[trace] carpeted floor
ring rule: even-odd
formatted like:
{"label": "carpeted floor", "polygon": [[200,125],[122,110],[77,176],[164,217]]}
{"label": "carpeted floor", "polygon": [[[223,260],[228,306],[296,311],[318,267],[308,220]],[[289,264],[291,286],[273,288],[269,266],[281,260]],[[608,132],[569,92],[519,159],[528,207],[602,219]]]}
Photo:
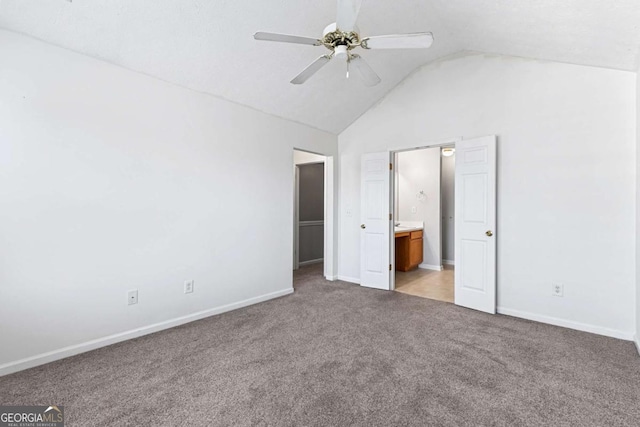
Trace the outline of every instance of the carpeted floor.
{"label": "carpeted floor", "polygon": [[316,265],[296,273],[296,292],[291,295],[0,378],[0,404],[64,404],[68,426],[270,426],[366,426],[485,425],[508,426],[637,426],[640,422],[640,360],[632,343],[498,315],[491,316],[445,303],[393,292],[371,290],[341,282],[325,282]]}

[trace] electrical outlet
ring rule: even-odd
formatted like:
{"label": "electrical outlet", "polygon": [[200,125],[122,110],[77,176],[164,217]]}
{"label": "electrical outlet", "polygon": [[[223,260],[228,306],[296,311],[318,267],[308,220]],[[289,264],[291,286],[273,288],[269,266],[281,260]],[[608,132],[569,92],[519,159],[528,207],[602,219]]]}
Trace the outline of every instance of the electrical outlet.
{"label": "electrical outlet", "polygon": [[186,294],[195,292],[194,291],[194,280],[189,280],[191,281],[185,281],[184,284],[184,293]]}
{"label": "electrical outlet", "polygon": [[552,286],[552,295],[555,296],[559,297],[563,297],[564,289],[563,284],[557,283],[553,283]]}
{"label": "electrical outlet", "polygon": [[128,305],[133,305],[138,303],[138,291],[139,290],[136,289],[128,291],[127,296]]}

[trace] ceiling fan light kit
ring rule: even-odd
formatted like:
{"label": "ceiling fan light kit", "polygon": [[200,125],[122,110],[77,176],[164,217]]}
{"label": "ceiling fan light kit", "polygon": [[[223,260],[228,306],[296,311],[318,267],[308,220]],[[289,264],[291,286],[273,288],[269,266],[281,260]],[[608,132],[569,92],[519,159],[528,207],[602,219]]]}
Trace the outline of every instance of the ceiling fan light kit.
{"label": "ceiling fan light kit", "polygon": [[319,57],[292,80],[292,84],[301,84],[307,81],[334,57],[347,62],[347,79],[349,76],[349,66],[352,65],[357,71],[366,86],[375,86],[382,80],[361,56],[351,51],[358,47],[366,50],[376,49],[429,48],[433,42],[433,35],[429,32],[380,36],[361,38],[358,29],[355,24],[362,0],[337,0],[338,11],[336,23],[332,23],[325,28],[322,39],[273,33],[258,32],[253,35],[256,40],[292,43],[326,47],[331,53]]}
{"label": "ceiling fan light kit", "polygon": [[348,53],[348,49],[346,45],[338,45],[340,46],[336,46],[334,51],[335,53],[335,57],[338,59],[347,59],[349,55]]}

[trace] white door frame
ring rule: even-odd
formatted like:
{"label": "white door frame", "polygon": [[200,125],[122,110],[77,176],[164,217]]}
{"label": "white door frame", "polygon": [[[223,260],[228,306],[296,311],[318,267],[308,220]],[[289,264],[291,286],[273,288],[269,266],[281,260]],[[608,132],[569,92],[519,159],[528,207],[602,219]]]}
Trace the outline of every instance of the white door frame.
{"label": "white door frame", "polygon": [[[324,157],[324,246],[323,254],[324,262],[324,270],[323,274],[326,279],[332,281],[337,279],[337,272],[336,270],[337,262],[336,258],[337,252],[335,245],[337,241],[336,231],[337,217],[335,195],[336,195],[335,186],[336,182],[335,177],[334,156],[315,152],[305,149],[293,147],[293,151],[298,151],[318,155]],[[298,186],[297,165],[294,164],[294,210],[292,219],[293,227],[293,240],[292,253],[292,270],[298,268],[299,240],[298,231],[299,219],[298,200],[297,195],[299,190]],[[321,163],[319,162],[309,162],[312,163]]]}
{"label": "white door frame", "polygon": [[[396,154],[402,152],[412,151],[432,148],[436,148],[450,146],[455,146],[455,144],[463,139],[462,137],[453,137],[435,142],[427,143],[426,145],[401,148],[389,149],[392,164],[393,172],[390,179],[390,190],[392,195],[391,200],[391,209],[395,216],[396,210],[396,197],[395,178],[397,170],[396,159]],[[391,233],[389,242],[390,248],[390,262],[392,265],[392,274],[390,276],[390,290],[395,290],[395,238],[394,233]],[[398,218],[393,217],[394,224]]]}
{"label": "white door frame", "polygon": [[[325,160],[319,161],[307,162],[295,165],[295,174],[294,213],[294,269],[295,270],[299,269],[300,265],[299,256],[299,248],[300,212],[299,208],[300,196],[300,166],[319,164],[325,165],[326,161],[326,155]],[[326,218],[326,191],[323,192],[323,212]],[[326,172],[326,166],[323,171],[323,173],[323,185],[326,185],[326,180],[324,176]],[[325,221],[323,221],[323,229],[324,227]],[[324,249],[323,251],[323,258],[324,256]]]}
{"label": "white door frame", "polygon": [[299,174],[300,172],[298,164],[294,164],[294,226],[293,231],[294,239],[293,266],[293,270],[299,269]]}
{"label": "white door frame", "polygon": [[336,188],[337,182],[335,175],[337,172],[335,168],[334,157],[327,155],[325,161],[324,177],[325,181],[325,220],[324,243],[324,275],[327,280],[333,281],[338,279],[337,263],[338,219],[337,203],[336,198],[338,193]]}

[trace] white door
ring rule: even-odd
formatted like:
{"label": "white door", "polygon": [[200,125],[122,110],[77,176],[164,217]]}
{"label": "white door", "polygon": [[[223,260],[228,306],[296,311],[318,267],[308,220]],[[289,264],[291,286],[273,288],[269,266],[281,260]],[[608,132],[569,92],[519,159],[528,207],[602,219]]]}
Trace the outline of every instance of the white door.
{"label": "white door", "polygon": [[390,216],[391,208],[390,197],[390,152],[366,154],[362,157],[361,170],[361,223],[360,227],[361,239],[361,260],[360,277],[362,286],[386,290],[390,290],[390,230],[392,223]]}
{"label": "white door", "polygon": [[455,178],[455,304],[466,307],[494,314],[496,310],[496,146],[495,135],[471,140],[463,140],[456,143]]}

